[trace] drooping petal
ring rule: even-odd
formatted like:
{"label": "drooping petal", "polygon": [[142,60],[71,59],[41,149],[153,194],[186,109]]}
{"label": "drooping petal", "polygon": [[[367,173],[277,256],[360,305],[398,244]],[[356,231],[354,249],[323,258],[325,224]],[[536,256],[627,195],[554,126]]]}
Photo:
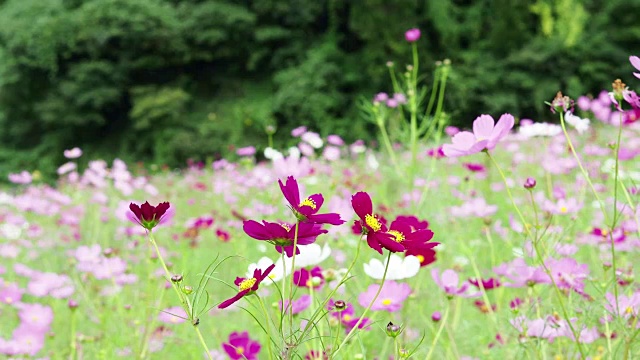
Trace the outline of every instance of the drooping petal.
{"label": "drooping petal", "polygon": [[247,294],[250,290],[251,289],[249,289],[238,292],[236,295],[231,298],[224,301],[220,304],[218,306],[219,309],[223,309],[228,307],[239,300]]}
{"label": "drooping petal", "polygon": [[380,244],[375,237],[375,233],[372,232],[367,235],[367,243],[369,246],[371,248],[381,254],[382,254],[382,248]]}
{"label": "drooping petal", "polygon": [[394,239],[395,238],[390,235],[386,233],[374,233],[378,241],[381,245],[383,247],[387,249],[392,252],[402,252],[406,250],[404,246],[400,243],[395,241]]}
{"label": "drooping petal", "polygon": [[[630,56],[629,59],[633,67],[640,71],[640,58],[637,56]],[[640,73],[635,73],[635,72],[633,73],[635,77],[640,78]]]}
{"label": "drooping petal", "polygon": [[329,213],[325,214],[317,214],[311,215],[307,217],[307,220],[314,223],[321,224],[341,225],[341,224],[345,223],[345,221],[341,219],[339,214],[335,213]]}

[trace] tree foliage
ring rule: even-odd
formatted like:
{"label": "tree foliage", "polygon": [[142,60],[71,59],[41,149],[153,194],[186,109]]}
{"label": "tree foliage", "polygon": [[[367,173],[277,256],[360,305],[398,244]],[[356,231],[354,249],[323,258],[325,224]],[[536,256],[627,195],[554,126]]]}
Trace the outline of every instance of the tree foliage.
{"label": "tree foliage", "polygon": [[480,113],[498,114],[509,111],[526,118],[545,119],[545,103],[560,89],[573,96],[601,90],[617,77],[626,78],[631,71],[626,61],[640,37],[640,2],[620,0],[420,0],[361,0],[357,1],[311,0],[0,0],[0,176],[23,168],[51,173],[62,160],[62,149],[80,145],[88,153],[181,165],[188,157],[203,158],[226,153],[231,145],[265,147],[264,125],[275,122],[282,142],[290,129],[303,123],[325,134],[336,131],[349,140],[371,136],[357,112],[357,100],[391,88],[385,64],[392,60],[400,70],[410,59],[410,48],[402,38],[406,29],[418,26],[423,32],[418,46],[424,72],[428,75],[437,60],[449,58],[453,63],[445,108],[456,125],[468,124]]}

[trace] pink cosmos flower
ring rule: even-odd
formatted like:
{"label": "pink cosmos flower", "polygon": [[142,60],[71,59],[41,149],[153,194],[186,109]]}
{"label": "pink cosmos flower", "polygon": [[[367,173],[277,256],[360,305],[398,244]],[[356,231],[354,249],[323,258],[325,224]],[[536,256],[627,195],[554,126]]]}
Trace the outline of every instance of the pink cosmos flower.
{"label": "pink cosmos flower", "polygon": [[238,293],[231,298],[224,301],[218,305],[218,309],[224,309],[228,307],[239,300],[243,297],[251,294],[258,290],[260,284],[271,272],[275,267],[274,263],[265,270],[259,269],[255,269],[251,278],[245,278],[237,277],[234,283],[238,288]]}
{"label": "pink cosmos flower", "polygon": [[17,184],[28,184],[32,182],[32,175],[27,171],[23,171],[19,173],[12,173],[8,175],[8,178],[10,182]]}
{"label": "pink cosmos flower", "polygon": [[69,159],[73,159],[78,158],[82,156],[82,151],[80,148],[76,147],[73,148],[68,150],[64,150],[64,152],[63,153],[65,157]]}
{"label": "pink cosmos flower", "polygon": [[236,150],[236,154],[240,156],[251,156],[255,155],[256,151],[255,147],[251,146],[248,146],[246,147],[239,148]]}
{"label": "pink cosmos flower", "polygon": [[146,202],[141,205],[138,205],[134,203],[130,203],[129,208],[130,211],[126,212],[126,217],[132,222],[140,225],[149,231],[153,229],[155,226],[167,223],[174,216],[175,212],[174,207],[168,202],[159,203],[157,206],[153,206]]}
{"label": "pink cosmos flower", "polygon": [[498,266],[493,269],[495,273],[506,278],[511,281],[503,285],[507,287],[521,287],[532,286],[541,283],[550,283],[550,280],[543,268],[528,266],[523,258],[517,258],[510,262],[504,263]]}
{"label": "pink cosmos flower", "polygon": [[318,265],[312,269],[308,270],[304,268],[295,271],[293,277],[293,281],[296,286],[301,287],[317,289],[321,287],[324,283],[324,277],[322,274],[322,270]]}
{"label": "pink cosmos flower", "polygon": [[175,306],[162,310],[158,316],[158,321],[165,323],[171,324],[175,324],[182,323],[189,317],[183,308],[179,306]]}
{"label": "pink cosmos flower", "polygon": [[[360,317],[355,315],[353,304],[349,303],[344,304],[344,309],[340,310],[336,309],[336,303],[332,298],[327,305],[327,310],[333,311],[331,313],[331,317],[338,319],[345,328],[346,332],[351,331],[358,321]],[[369,326],[371,322],[369,318],[363,318],[363,319],[358,326],[359,329],[369,330]]]}
{"label": "pink cosmos flower", "polygon": [[469,283],[464,282],[460,286],[460,279],[458,275],[454,270],[448,269],[443,271],[441,275],[438,269],[432,269],[432,277],[438,286],[445,291],[446,294],[451,297],[455,296],[468,297],[474,297],[480,294],[478,293],[467,294],[467,290],[469,287]]}
{"label": "pink cosmos flower", "polygon": [[4,303],[10,305],[20,302],[21,299],[24,292],[24,290],[20,288],[17,284],[13,283],[7,283],[1,280],[0,281],[0,303]]}
{"label": "pink cosmos flower", "polygon": [[[629,58],[630,62],[634,68],[640,71],[640,58],[637,56],[630,56]],[[640,73],[638,73],[634,72],[633,74],[635,77],[640,79]]]}
{"label": "pink cosmos flower", "polygon": [[415,42],[420,39],[421,34],[420,30],[416,28],[414,28],[407,30],[405,33],[405,38],[407,42]]}
{"label": "pink cosmos flower", "polygon": [[498,142],[503,138],[508,135],[509,131],[513,128],[515,120],[513,116],[509,114],[503,114],[500,118],[497,124],[491,116],[487,115],[481,115],[473,122],[473,132],[466,131],[460,132],[452,137],[452,144],[447,144],[443,145],[443,152],[448,157],[456,157],[474,154],[485,150],[490,150],[494,149]]}
{"label": "pink cosmos flower", "polygon": [[[398,283],[394,281],[388,281],[383,284],[379,295],[373,303],[371,310],[377,311],[382,310],[393,312],[399,311],[402,307],[404,302],[408,297],[412,291],[409,285],[405,283]],[[367,290],[359,295],[358,300],[359,304],[364,307],[367,307],[378,291],[379,285],[373,284],[367,288]]]}
{"label": "pink cosmos flower", "polygon": [[[291,310],[294,315],[300,313],[308,308],[311,304],[311,295],[304,294],[298,299],[293,301]],[[284,304],[285,302],[286,313],[290,312],[289,311],[289,300],[285,298]],[[279,307],[282,312],[283,306],[283,302],[279,300]]]}
{"label": "pink cosmos flower", "polygon": [[246,331],[241,333],[235,332],[231,333],[229,336],[228,342],[222,344],[224,350],[231,360],[257,360],[261,347],[260,343],[250,338],[248,332]]}

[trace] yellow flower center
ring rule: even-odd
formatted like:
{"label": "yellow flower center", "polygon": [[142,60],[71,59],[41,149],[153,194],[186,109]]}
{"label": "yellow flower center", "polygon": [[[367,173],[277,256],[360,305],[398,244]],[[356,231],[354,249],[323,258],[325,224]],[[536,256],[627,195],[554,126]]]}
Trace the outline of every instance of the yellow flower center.
{"label": "yellow flower center", "polygon": [[306,206],[308,206],[315,210],[317,206],[315,202],[311,199],[309,198],[305,198],[299,205],[299,207]]}
{"label": "yellow flower center", "polygon": [[365,221],[367,225],[375,231],[379,231],[380,230],[382,226],[378,219],[372,215],[371,214],[367,214],[365,217]]}
{"label": "yellow flower center", "polygon": [[353,318],[351,317],[353,316],[345,314],[343,317],[343,320],[345,321],[349,321]]}
{"label": "yellow flower center", "polygon": [[405,238],[405,236],[400,232],[396,230],[391,230],[387,232],[392,235],[393,235],[394,238],[392,239],[396,242],[401,243]]}
{"label": "yellow flower center", "polygon": [[567,207],[563,206],[560,208],[560,212],[562,213],[566,213],[568,211]]}
{"label": "yellow flower center", "polygon": [[629,308],[628,306],[625,310],[625,312],[628,314],[632,314],[633,312],[633,308],[629,306]]}
{"label": "yellow flower center", "polygon": [[238,355],[242,355],[244,352],[244,348],[240,346],[236,348],[236,352]]}
{"label": "yellow flower center", "polygon": [[290,231],[291,229],[292,228],[288,225],[283,223],[279,224],[287,231]]}
{"label": "yellow flower center", "polygon": [[308,287],[313,287],[313,284],[312,279],[310,279],[306,281],[305,286]]}
{"label": "yellow flower center", "polygon": [[384,306],[388,306],[391,305],[392,301],[393,300],[386,298],[388,299],[383,299],[382,303]]}
{"label": "yellow flower center", "polygon": [[10,304],[14,301],[13,300],[11,297],[7,296],[4,299],[5,303]]}
{"label": "yellow flower center", "polygon": [[249,278],[251,279],[246,279],[241,282],[239,286],[239,290],[242,291],[244,291],[250,289],[254,286],[257,281],[257,279],[255,278]]}
{"label": "yellow flower center", "polygon": [[608,231],[606,229],[602,229],[604,230],[601,230],[601,233],[603,237],[607,236],[608,235]]}
{"label": "yellow flower center", "polygon": [[424,256],[422,255],[418,255],[416,256],[420,263],[423,263],[425,260]]}

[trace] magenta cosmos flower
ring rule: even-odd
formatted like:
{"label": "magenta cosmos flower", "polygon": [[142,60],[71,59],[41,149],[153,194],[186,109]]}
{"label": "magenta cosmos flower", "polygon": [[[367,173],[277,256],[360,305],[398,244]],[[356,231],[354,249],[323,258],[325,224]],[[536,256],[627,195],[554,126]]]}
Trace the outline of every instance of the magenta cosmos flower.
{"label": "magenta cosmos flower", "polygon": [[479,293],[468,294],[467,290],[469,287],[469,283],[463,282],[460,286],[460,280],[458,274],[454,270],[448,269],[440,274],[439,269],[432,269],[432,276],[434,280],[439,287],[444,290],[447,296],[451,297],[455,296],[466,297],[473,297],[479,295]]}
{"label": "magenta cosmos flower", "polygon": [[298,184],[295,178],[291,176],[286,179],[286,184],[283,184],[281,180],[278,180],[281,190],[286,199],[289,203],[293,212],[298,220],[319,224],[342,225],[345,221],[341,219],[338,213],[317,214],[323,204],[324,200],[323,196],[320,194],[314,194],[306,198],[301,201]]}
{"label": "magenta cosmos flower", "polygon": [[423,229],[416,229],[408,223],[397,219],[391,223],[388,233],[392,235],[395,242],[403,246],[404,250],[417,249],[430,249],[440,244],[436,242],[428,242],[433,238],[434,234],[431,230],[425,228]]}
{"label": "magenta cosmos flower", "polygon": [[[243,228],[246,234],[255,239],[266,241],[274,245],[279,253],[285,252],[288,257],[293,257],[294,243],[296,232],[296,226],[283,223],[281,224],[268,222],[263,220],[261,224],[253,220],[248,220],[243,222]],[[323,230],[320,225],[312,223],[307,223],[303,222],[298,224],[297,237],[296,245],[307,245],[315,242],[318,236],[329,231]],[[300,253],[299,247],[295,247],[296,254]]]}
{"label": "magenta cosmos flower", "polygon": [[237,360],[241,359],[246,360],[257,360],[261,347],[260,343],[251,339],[247,331],[241,333],[237,332],[231,333],[227,343],[222,344],[223,348],[229,357],[230,359]]}
{"label": "magenta cosmos flower", "polygon": [[239,292],[234,296],[218,305],[218,308],[222,309],[226,308],[239,300],[243,297],[250,294],[254,293],[258,289],[260,284],[269,274],[275,267],[275,264],[273,264],[263,271],[260,269],[254,269],[253,277],[249,278],[245,278],[237,277],[234,283],[239,288]]}
{"label": "magenta cosmos flower", "polygon": [[407,30],[405,33],[405,38],[407,42],[414,42],[420,39],[421,34],[420,30],[416,28],[414,28]]}
{"label": "magenta cosmos flower", "polygon": [[452,137],[452,144],[447,144],[443,145],[443,152],[448,157],[456,157],[474,154],[484,150],[490,150],[494,149],[498,142],[507,135],[514,125],[515,120],[513,116],[509,114],[503,114],[496,124],[493,118],[488,115],[481,115],[473,122],[473,132],[466,131],[460,132]]}
{"label": "magenta cosmos flower", "polygon": [[398,242],[395,241],[394,235],[388,233],[387,227],[381,222],[379,217],[373,214],[373,207],[371,199],[368,193],[364,192],[358,192],[352,196],[352,206],[355,212],[360,218],[359,222],[362,228],[363,233],[367,235],[367,244],[373,249],[382,254],[382,249],[383,247],[393,252],[400,252],[405,250],[404,246]]}
{"label": "magenta cosmos flower", "polygon": [[170,220],[174,215],[169,202],[164,202],[160,203],[156,206],[153,206],[146,202],[141,205],[131,203],[129,207],[130,211],[126,215],[129,220],[142,226],[149,231],[159,224],[163,224]]}

